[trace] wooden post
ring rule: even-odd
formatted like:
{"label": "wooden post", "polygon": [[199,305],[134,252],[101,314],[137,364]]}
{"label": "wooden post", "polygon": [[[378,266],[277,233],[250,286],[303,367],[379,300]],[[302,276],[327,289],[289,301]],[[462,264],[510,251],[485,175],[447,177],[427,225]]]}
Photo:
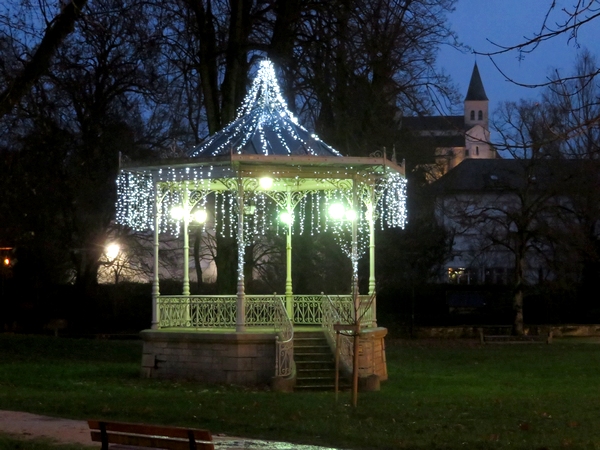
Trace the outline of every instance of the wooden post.
{"label": "wooden post", "polygon": [[334,324],[334,329],[337,334],[336,341],[336,401],[337,399],[337,380],[338,366],[337,368],[338,361],[337,361],[339,349],[339,333],[342,331],[351,331],[354,338],[353,347],[353,363],[352,386],[352,404],[355,408],[357,406],[358,386],[358,350],[359,346],[360,326],[358,322],[354,324]]}
{"label": "wooden post", "polygon": [[353,334],[354,339],[353,346],[353,372],[352,395],[352,403],[353,407],[357,407],[358,387],[358,363],[359,357],[358,359],[359,341],[359,332],[357,326],[357,330]]}
{"label": "wooden post", "polygon": [[336,338],[335,361],[335,394],[336,404],[338,400],[339,388],[339,351],[340,335],[340,331],[336,329]]}

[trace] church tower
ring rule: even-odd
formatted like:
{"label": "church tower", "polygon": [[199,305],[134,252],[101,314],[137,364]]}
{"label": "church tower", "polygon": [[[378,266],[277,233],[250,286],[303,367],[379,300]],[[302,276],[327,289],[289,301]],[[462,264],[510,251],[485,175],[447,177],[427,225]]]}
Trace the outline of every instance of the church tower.
{"label": "church tower", "polygon": [[488,122],[489,102],[480,75],[477,64],[475,62],[467,94],[464,101],[464,114],[465,124],[468,126],[482,125],[484,128],[488,128]]}
{"label": "church tower", "polygon": [[466,130],[465,143],[464,158],[495,158],[496,154],[490,144],[489,119],[489,103],[478,68],[475,62],[469,85],[467,94],[464,101],[464,121]]}

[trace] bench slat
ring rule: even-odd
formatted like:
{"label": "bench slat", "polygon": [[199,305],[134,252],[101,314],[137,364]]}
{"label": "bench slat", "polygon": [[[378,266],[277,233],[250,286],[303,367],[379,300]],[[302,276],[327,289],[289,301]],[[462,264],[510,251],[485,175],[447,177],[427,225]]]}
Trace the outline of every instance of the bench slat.
{"label": "bench slat", "polygon": [[[117,434],[107,433],[108,443],[113,444],[144,447],[157,449],[178,450],[190,450],[190,443],[186,440],[177,440],[173,438],[156,436]],[[214,445],[211,443],[195,442],[195,444],[192,448],[196,450],[214,450]],[[101,432],[94,431],[92,434],[92,440],[96,442],[102,442]]]}
{"label": "bench slat", "polygon": [[[151,448],[159,448],[173,450],[190,450],[190,448],[198,450],[214,450],[211,433],[207,430],[197,429],[188,429],[180,427],[173,427],[144,424],[113,422],[106,422],[94,420],[88,420],[92,441],[97,442],[103,442],[103,434],[102,430],[104,427],[106,442],[110,444],[130,445],[141,446]],[[190,438],[193,443],[190,447]]]}
{"label": "bench slat", "polygon": [[[178,427],[173,427],[156,425],[118,422],[101,422],[104,424],[106,431],[111,431],[125,433],[131,433],[149,435],[156,435],[187,439],[190,431],[196,440],[212,441],[212,436],[209,430]],[[88,423],[90,429],[100,430],[100,421],[89,420]]]}

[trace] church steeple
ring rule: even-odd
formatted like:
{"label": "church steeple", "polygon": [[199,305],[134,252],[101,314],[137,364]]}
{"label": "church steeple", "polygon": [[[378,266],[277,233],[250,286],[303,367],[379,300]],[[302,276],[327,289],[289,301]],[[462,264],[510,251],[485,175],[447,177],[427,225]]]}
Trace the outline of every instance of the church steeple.
{"label": "church steeple", "polygon": [[466,131],[464,157],[467,158],[493,158],[496,156],[490,144],[490,136],[488,120],[489,114],[489,101],[484,88],[478,68],[477,63],[475,63],[473,69],[467,94],[464,101],[464,122]]}
{"label": "church steeple", "polygon": [[468,91],[466,96],[465,101],[488,101],[488,100],[479,72],[478,67],[476,62],[475,62],[469,85]]}
{"label": "church steeple", "polygon": [[464,115],[465,125],[469,128],[476,125],[480,125],[487,129],[488,127],[489,102],[481,79],[477,64],[475,62],[473,69],[467,94],[464,101]]}

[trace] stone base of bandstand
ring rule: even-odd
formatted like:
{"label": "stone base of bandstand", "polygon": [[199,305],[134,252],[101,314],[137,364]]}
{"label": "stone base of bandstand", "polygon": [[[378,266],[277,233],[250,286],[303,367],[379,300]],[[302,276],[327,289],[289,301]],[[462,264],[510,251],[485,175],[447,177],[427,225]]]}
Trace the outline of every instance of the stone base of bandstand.
{"label": "stone base of bandstand", "polygon": [[384,381],[388,379],[384,339],[388,332],[387,328],[381,327],[367,328],[361,330],[359,340],[359,378],[365,386],[365,390],[377,390],[367,386],[373,386],[375,377],[380,381]]}
{"label": "stone base of bandstand", "polygon": [[276,334],[272,333],[201,332],[164,330],[143,330],[141,334],[143,348],[141,377],[164,379],[183,379],[218,384],[228,384],[250,386],[270,385],[275,372]]}
{"label": "stone base of bandstand", "polygon": [[[251,333],[195,331],[175,330],[145,330],[140,333],[143,343],[141,375],[146,378],[191,380],[212,384],[228,384],[248,386],[268,385],[279,391],[293,391],[295,377],[283,379],[275,378],[276,334],[272,332]],[[362,329],[359,340],[359,386],[362,391],[378,390],[380,382],[388,379],[384,339],[387,334],[387,329],[382,327]]]}

